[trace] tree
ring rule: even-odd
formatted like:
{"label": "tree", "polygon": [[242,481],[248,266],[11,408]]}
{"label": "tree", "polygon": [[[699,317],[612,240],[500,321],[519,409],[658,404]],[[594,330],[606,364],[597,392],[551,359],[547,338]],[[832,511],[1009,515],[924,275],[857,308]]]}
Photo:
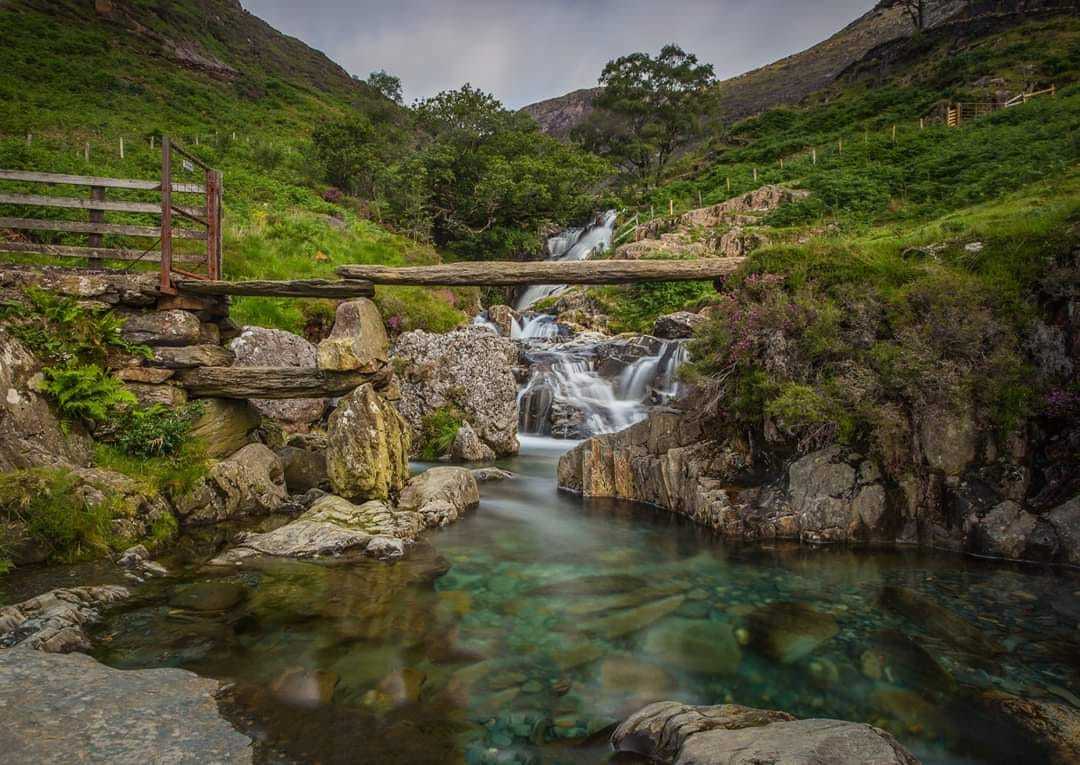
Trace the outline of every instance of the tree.
{"label": "tree", "polygon": [[916,29],[920,31],[926,29],[926,12],[927,0],[898,0],[898,4],[901,6],[911,19]]}
{"label": "tree", "polygon": [[396,103],[401,104],[403,101],[401,79],[388,73],[383,69],[370,73],[366,83],[387,98]]}
{"label": "tree", "polygon": [[705,91],[715,82],[713,66],[699,63],[695,55],[687,53],[675,45],[666,45],[655,58],[645,53],[635,53],[609,61],[598,80],[603,89],[593,103],[597,108],[576,135],[587,148],[615,160],[627,171],[647,182],[655,181],[678,148],[699,134],[701,118],[708,109],[708,100]]}

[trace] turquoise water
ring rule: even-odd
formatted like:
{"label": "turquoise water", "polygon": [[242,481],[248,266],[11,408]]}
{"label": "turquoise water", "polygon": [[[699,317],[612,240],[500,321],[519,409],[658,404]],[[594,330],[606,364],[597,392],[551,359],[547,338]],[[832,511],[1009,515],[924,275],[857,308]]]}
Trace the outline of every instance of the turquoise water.
{"label": "turquoise water", "polygon": [[479,763],[484,762],[596,763],[608,761],[607,737],[614,722],[648,702],[661,699],[780,708],[798,715],[863,720],[888,729],[927,762],[1023,762],[1035,753],[1018,732],[985,714],[976,698],[987,689],[1080,705],[1080,577],[919,551],[860,551],[773,544],[733,546],[670,515],[625,502],[589,502],[555,491],[555,461],[567,444],[529,440],[522,456],[502,463],[519,477],[482,486],[481,506],[456,525],[431,533],[406,561],[317,563],[276,560],[226,574],[200,567],[225,541],[221,535],[184,539],[163,562],[178,576],[145,585],[95,632],[98,659],[119,667],[179,666],[233,683],[226,706],[231,719],[258,739],[263,762]]}

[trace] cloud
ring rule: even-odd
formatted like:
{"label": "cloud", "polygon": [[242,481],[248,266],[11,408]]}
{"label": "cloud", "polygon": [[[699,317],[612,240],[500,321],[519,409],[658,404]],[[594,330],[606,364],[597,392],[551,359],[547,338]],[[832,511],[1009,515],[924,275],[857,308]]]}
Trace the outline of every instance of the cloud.
{"label": "cloud", "polygon": [[612,58],[637,50],[654,51],[672,41],[713,64],[719,77],[733,76],[806,48],[822,40],[874,5],[874,0],[832,0],[828,3],[808,3],[803,0],[686,0],[680,3],[659,3],[654,0],[413,0],[354,2],[343,0],[308,0],[302,4],[285,0],[243,0],[247,9],[283,31],[326,53],[350,72],[362,76],[381,68],[401,77],[407,101],[468,83],[493,93],[511,108],[594,85],[603,65]]}

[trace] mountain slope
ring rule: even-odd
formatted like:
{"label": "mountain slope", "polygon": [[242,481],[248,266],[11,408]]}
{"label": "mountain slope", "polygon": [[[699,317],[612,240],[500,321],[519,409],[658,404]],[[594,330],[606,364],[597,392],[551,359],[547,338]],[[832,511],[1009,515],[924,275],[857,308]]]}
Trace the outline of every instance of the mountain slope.
{"label": "mountain slope", "polygon": [[[884,0],[868,12],[826,40],[806,50],[718,84],[718,119],[727,122],[736,121],[779,105],[796,103],[827,86],[846,68],[874,48],[885,42],[912,34],[912,24],[905,12],[894,0]],[[576,91],[563,96],[526,106],[522,110],[533,116],[545,132],[564,137],[593,111],[592,102],[599,90],[594,88]],[[934,4],[931,23],[940,23],[965,7],[963,0],[943,0]]]}

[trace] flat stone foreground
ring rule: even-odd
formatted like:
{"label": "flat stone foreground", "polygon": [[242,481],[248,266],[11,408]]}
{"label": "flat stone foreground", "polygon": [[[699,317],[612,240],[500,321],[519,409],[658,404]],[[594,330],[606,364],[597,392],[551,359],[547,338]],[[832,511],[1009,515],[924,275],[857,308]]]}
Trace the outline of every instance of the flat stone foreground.
{"label": "flat stone foreground", "polygon": [[251,741],[220,716],[214,695],[220,683],[180,669],[115,670],[83,654],[50,654],[24,648],[0,650],[0,760],[6,763],[102,763],[119,764],[252,763]]}

